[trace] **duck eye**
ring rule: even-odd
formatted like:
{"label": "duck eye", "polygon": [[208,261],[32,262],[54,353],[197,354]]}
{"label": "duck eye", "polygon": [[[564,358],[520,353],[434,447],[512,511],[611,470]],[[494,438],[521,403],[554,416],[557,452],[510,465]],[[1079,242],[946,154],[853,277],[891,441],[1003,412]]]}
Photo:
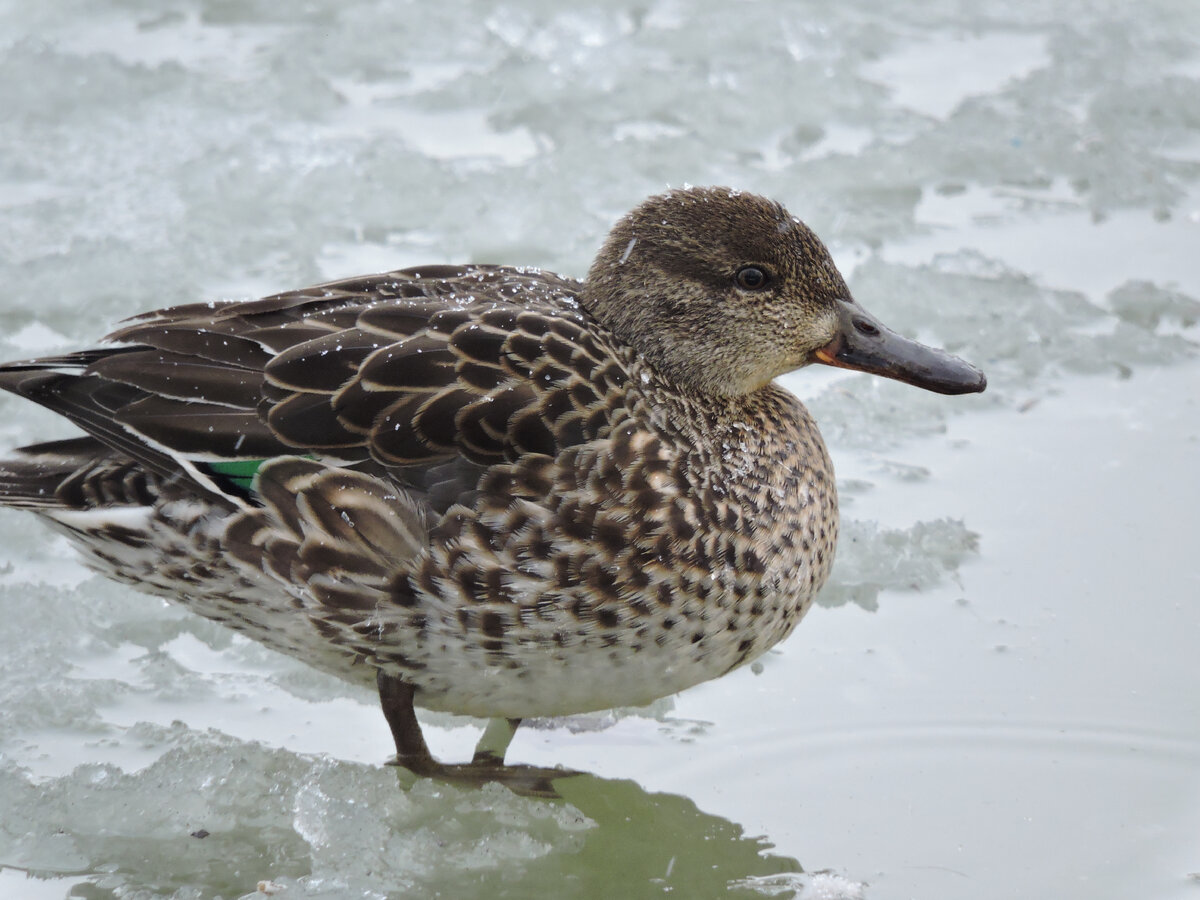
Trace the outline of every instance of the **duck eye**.
{"label": "duck eye", "polygon": [[735,276],[735,282],[738,287],[747,290],[756,290],[761,289],[769,283],[770,279],[768,275],[763,269],[756,266],[745,266],[738,270]]}

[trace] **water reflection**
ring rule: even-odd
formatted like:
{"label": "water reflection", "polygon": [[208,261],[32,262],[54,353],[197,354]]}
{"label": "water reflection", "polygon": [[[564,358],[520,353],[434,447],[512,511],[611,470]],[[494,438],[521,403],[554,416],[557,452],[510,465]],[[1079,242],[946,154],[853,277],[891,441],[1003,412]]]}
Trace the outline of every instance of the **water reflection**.
{"label": "water reflection", "polygon": [[772,853],[765,838],[748,836],[738,824],[702,811],[686,796],[647,792],[633,782],[574,773],[554,780],[560,800],[521,797],[497,783],[468,788],[414,777],[404,770],[303,756],[210,733],[202,735],[177,727],[157,736],[175,745],[150,766],[132,774],[106,765],[84,765],[70,774],[40,782],[12,763],[0,767],[0,863],[36,878],[58,880],[72,898],[263,896],[262,889],[286,897],[314,898],[441,896],[537,897],[658,896],[796,896],[786,876],[803,871],[797,860]]}
{"label": "water reflection", "polygon": [[[647,793],[633,781],[606,779],[588,774],[580,774],[555,781],[560,797],[595,823],[574,856],[545,860],[546,865],[531,868],[522,886],[533,896],[658,896],[669,889],[684,897],[723,896],[742,879],[803,872],[798,860],[768,852],[772,846],[765,838],[747,836],[740,825],[700,810],[690,798],[666,793]],[[792,890],[776,896],[795,896]],[[735,888],[731,896],[743,894]]]}

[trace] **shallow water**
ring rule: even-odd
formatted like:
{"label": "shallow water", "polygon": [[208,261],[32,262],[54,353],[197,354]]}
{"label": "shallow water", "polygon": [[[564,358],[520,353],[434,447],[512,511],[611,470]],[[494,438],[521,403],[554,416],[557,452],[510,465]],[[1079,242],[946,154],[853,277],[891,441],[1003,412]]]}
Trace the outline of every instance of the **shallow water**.
{"label": "shallow water", "polygon": [[[265,897],[303,897],[723,895],[847,898],[1191,897],[1200,875],[1200,693],[1197,683],[1200,402],[1200,11],[1193,2],[1013,4],[999,10],[958,3],[723,4],[363,3],[69,3],[49,7],[0,3],[0,351],[9,359],[88,343],[120,317],[156,306],[218,296],[248,296],[329,278],[428,261],[506,261],[582,274],[611,219],[666,183],[725,183],[778,197],[828,240],[858,299],[888,323],[960,353],[988,370],[986,395],[951,399],[859,376],[805,370],[786,380],[816,413],[838,465],[845,528],[833,580],[795,636],[756,665],[643,710],[544,722],[517,732],[510,759],[589,772],[560,782],[559,802],[417,781],[382,767],[390,737],[370,698],[167,605],[88,576],[60,541],[15,512],[0,518],[0,897]],[[9,446],[67,433],[52,417],[0,397],[0,443]],[[466,756],[479,729],[463,719],[426,718],[434,753]]]}

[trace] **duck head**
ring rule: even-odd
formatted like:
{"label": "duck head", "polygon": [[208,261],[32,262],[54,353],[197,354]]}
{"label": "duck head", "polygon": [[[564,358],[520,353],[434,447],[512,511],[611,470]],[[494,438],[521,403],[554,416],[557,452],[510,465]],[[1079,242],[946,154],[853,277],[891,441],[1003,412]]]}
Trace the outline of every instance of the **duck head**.
{"label": "duck head", "polygon": [[587,311],[679,385],[701,393],[735,396],[757,391],[781,375],[814,362],[869,372],[944,394],[979,392],[987,386],[983,372],[949,353],[917,343],[888,329],[855,301],[822,241],[807,227],[772,200],[723,188],[688,188],[649,198],[614,226],[590,270],[580,299]]}

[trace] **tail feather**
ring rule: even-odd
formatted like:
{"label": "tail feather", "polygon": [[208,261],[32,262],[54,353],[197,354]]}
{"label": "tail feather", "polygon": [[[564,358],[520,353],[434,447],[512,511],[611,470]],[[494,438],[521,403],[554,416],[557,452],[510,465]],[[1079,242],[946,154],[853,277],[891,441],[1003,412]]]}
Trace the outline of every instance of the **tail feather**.
{"label": "tail feather", "polygon": [[93,436],[38,444],[16,449],[8,458],[0,459],[0,505],[35,510],[68,509],[91,509],[103,506],[138,506],[150,504],[160,488],[158,478],[138,463],[112,450]]}
{"label": "tail feather", "polygon": [[[0,389],[11,391],[68,418],[88,433],[167,477],[178,472],[180,459],[227,458],[231,459],[266,458],[295,450],[272,432],[259,412],[262,395],[261,347],[246,339],[202,331],[192,336],[193,353],[143,346],[104,347],[66,355],[0,365]],[[219,348],[252,356],[252,360],[215,361],[211,358]],[[183,340],[176,334],[171,341]]]}
{"label": "tail feather", "polygon": [[[134,388],[84,373],[85,368],[103,351],[87,351],[67,356],[9,364],[0,367],[0,387],[32,401],[65,417],[107,446],[121,451],[167,478],[179,470],[178,463],[167,454],[157,450],[116,423],[114,416],[118,410],[139,398],[140,393]],[[123,352],[124,348],[116,348],[115,352]]]}
{"label": "tail feather", "polygon": [[102,456],[108,452],[101,443],[90,436],[76,439],[33,445],[15,450],[10,457],[0,460],[0,505],[32,509],[46,509],[64,506],[58,494],[60,487],[98,454]]}

